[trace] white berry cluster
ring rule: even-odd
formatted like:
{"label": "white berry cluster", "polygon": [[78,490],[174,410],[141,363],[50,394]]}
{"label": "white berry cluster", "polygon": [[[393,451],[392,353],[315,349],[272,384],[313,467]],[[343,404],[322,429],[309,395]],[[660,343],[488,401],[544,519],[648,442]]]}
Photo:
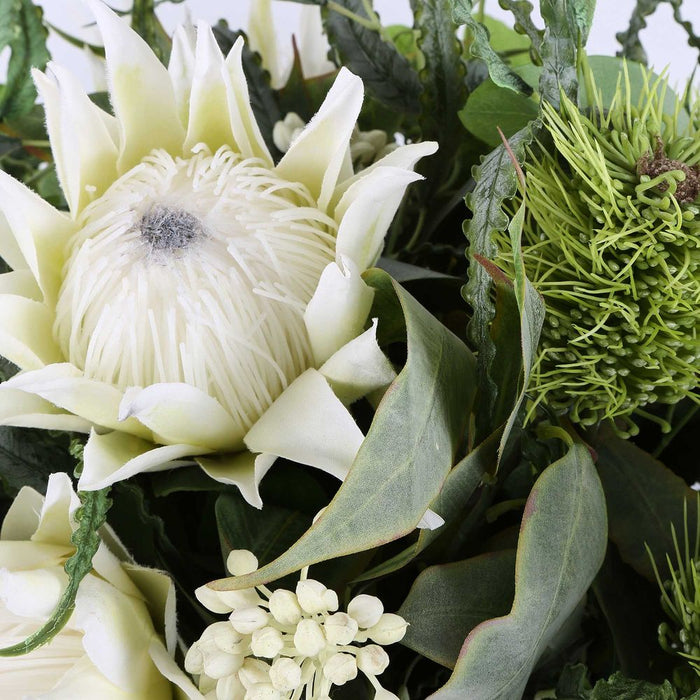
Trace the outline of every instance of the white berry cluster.
{"label": "white berry cluster", "polygon": [[[211,624],[188,651],[185,661],[186,670],[199,677],[199,689],[211,700],[299,700],[328,700],[332,685],[339,686],[355,678],[361,670],[375,689],[375,700],[398,700],[397,696],[381,687],[376,677],[386,669],[390,658],[381,646],[398,642],[405,634],[407,624],[399,615],[384,613],[381,601],[377,597],[361,594],[351,600],[346,612],[338,612],[338,595],[317,581],[308,578],[304,569],[294,592],[282,589],[271,591],[264,586],[236,591],[216,591],[205,586],[196,591],[197,598],[212,612],[229,614],[228,620]],[[232,575],[243,575],[257,570],[257,557],[245,550],[233,550],[228,557],[227,566]]]}

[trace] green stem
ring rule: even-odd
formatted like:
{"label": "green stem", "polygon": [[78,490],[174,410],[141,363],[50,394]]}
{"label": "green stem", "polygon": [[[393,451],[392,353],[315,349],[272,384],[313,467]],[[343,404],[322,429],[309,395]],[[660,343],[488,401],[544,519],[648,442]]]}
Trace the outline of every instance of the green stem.
{"label": "green stem", "polygon": [[377,21],[376,15],[372,12],[375,18],[375,21],[358,15],[339,4],[333,0],[329,0],[327,4],[328,8],[372,31],[381,31],[381,26]]}

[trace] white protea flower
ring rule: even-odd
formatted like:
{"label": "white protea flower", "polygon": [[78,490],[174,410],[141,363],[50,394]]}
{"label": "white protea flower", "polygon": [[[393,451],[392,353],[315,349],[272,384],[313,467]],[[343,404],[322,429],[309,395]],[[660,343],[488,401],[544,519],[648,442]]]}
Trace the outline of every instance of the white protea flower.
{"label": "white protea flower", "polygon": [[68,70],[55,65],[34,77],[45,103],[49,135],[69,213],[59,212],[9,175],[0,172],[0,254],[13,269],[0,277],[0,353],[23,370],[0,387],[0,424],[89,432],[79,488],[91,491],[140,473],[178,466],[194,457],[213,478],[238,486],[249,503],[261,507],[257,484],[279,455],[344,478],[364,437],[345,406],[357,398],[390,383],[395,373],[377,345],[374,325],[365,330],[373,293],[359,275],[376,261],[387,229],[408,185],[419,178],[412,170],[418,159],[437,150],[433,142],[399,148],[359,174],[352,173],[349,144],[364,94],[361,79],[342,69],[322,106],[277,165],[273,163],[253,116],[241,61],[241,40],[223,57],[207,24],[199,23],[195,38],[185,27],[176,31],[169,68],[163,67],[142,39],[98,0],[88,0],[103,36],[114,117],[94,105]]}
{"label": "white protea flower", "polygon": [[[388,666],[389,658],[382,646],[401,641],[408,625],[399,615],[385,613],[381,601],[376,597],[363,594],[351,599],[346,613],[338,611],[338,596],[320,582],[307,578],[308,568],[303,570],[294,592],[279,588],[273,592],[264,586],[241,591],[216,591],[204,585],[195,592],[199,601],[212,612],[229,615],[228,621],[217,622],[209,626],[189,650],[185,660],[185,669],[199,677],[199,690],[218,700],[255,700],[259,698],[272,698],[276,700],[326,700],[333,685],[341,686],[363,673],[375,689],[375,699],[396,700],[397,696],[382,687],[377,678]],[[227,566],[232,575],[242,575],[257,569],[257,562],[247,550],[234,550],[228,555]]]}
{"label": "white protea flower", "polygon": [[[0,697],[9,700],[59,700],[69,698],[99,698],[103,700],[167,700],[180,699],[203,700],[202,695],[172,659],[176,643],[174,586],[166,574],[129,563],[113,533],[105,526],[102,542],[93,560],[93,569],[80,584],[73,613],[65,627],[47,644],[25,655],[0,658]],[[67,474],[59,473],[50,476],[45,498],[29,487],[22,488],[7,513],[0,532],[0,646],[10,646],[21,642],[41,628],[53,612],[68,581],[64,563],[76,551],[70,537],[77,526],[73,515],[80,504]]]}

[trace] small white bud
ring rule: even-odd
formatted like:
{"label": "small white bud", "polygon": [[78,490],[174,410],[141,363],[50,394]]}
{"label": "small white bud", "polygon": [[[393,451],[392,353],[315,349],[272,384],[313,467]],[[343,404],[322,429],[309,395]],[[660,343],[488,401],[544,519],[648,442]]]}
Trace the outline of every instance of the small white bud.
{"label": "small white bud", "polygon": [[236,673],[244,663],[245,657],[241,654],[231,654],[217,650],[212,653],[204,653],[203,668],[205,674],[210,677],[217,680]]}
{"label": "small white bud", "polygon": [[291,112],[286,115],[284,119],[276,122],[273,128],[273,141],[275,145],[282,153],[286,153],[289,149],[291,144],[298,135],[302,131],[306,124],[296,113]]}
{"label": "small white bud", "polygon": [[241,576],[252,572],[258,570],[258,561],[254,554],[247,550],[232,550],[228,555],[226,563],[226,567],[231,574],[235,576]]}
{"label": "small white bud", "polygon": [[195,596],[203,606],[212,612],[220,614],[231,612],[233,608],[221,599],[219,592],[205,585],[200,587],[195,590]]}
{"label": "small white bud", "polygon": [[283,692],[295,691],[301,683],[301,668],[292,658],[283,657],[274,661],[270,669],[269,675],[273,685],[276,689]]}
{"label": "small white bud", "polygon": [[232,612],[229,619],[235,630],[242,634],[252,634],[255,630],[260,629],[267,624],[269,616],[267,612],[261,608],[256,606],[256,607],[241,608]]}
{"label": "small white bud", "polygon": [[241,608],[258,606],[262,599],[253,587],[248,589],[223,591],[217,591],[218,599],[224,604],[228,606],[227,612]]}
{"label": "small white bud", "polygon": [[264,684],[257,684],[249,688],[246,693],[244,700],[281,700],[281,693],[273,687],[269,682]]}
{"label": "small white bud", "polygon": [[326,647],[326,640],[323,632],[319,624],[315,620],[303,619],[298,623],[294,638],[294,644],[299,654],[308,657],[315,657]]}
{"label": "small white bud", "polygon": [[328,611],[335,611],[338,606],[337,593],[328,589],[321,583],[311,579],[306,579],[298,582],[296,586],[296,594],[300,605],[303,610],[310,614],[324,613]]}
{"label": "small white bud", "polygon": [[274,591],[269,599],[269,608],[270,612],[276,621],[284,625],[296,625],[302,617],[302,612],[295,594],[290,591],[282,589],[279,589]]}
{"label": "small white bud", "polygon": [[356,661],[354,656],[346,653],[335,653],[327,660],[323,666],[323,672],[326,678],[336,685],[340,686],[356,677],[358,670]]}
{"label": "small white bud", "polygon": [[350,644],[358,631],[358,624],[355,619],[345,613],[340,612],[327,617],[324,623],[324,629],[327,640],[333,644],[342,645]]}
{"label": "small white bud", "polygon": [[352,599],[347,608],[348,614],[356,620],[360,628],[365,629],[372,627],[376,625],[384,611],[383,605],[380,599],[374,596],[364,594],[360,594]]}
{"label": "small white bud", "polygon": [[284,641],[282,635],[279,630],[269,626],[253,631],[250,644],[253,654],[258,657],[274,659],[284,646]]}
{"label": "small white bud", "polygon": [[198,642],[195,642],[190,648],[186,654],[184,663],[185,669],[188,673],[198,675],[202,673],[203,669],[203,655]]}
{"label": "small white bud", "polygon": [[368,645],[359,649],[357,653],[357,664],[359,669],[364,673],[370,676],[376,676],[382,674],[389,664],[390,660],[388,655],[382,647],[377,645]]}
{"label": "small white bud", "polygon": [[[216,688],[215,693],[216,700],[229,700],[232,698],[242,698],[245,694],[245,689],[239,680],[237,674],[235,674],[219,679],[216,683]],[[208,699],[211,696],[207,695]]]}
{"label": "small white bud", "polygon": [[243,638],[233,627],[230,622],[219,622],[211,625],[207,628],[210,637],[218,649],[227,653],[237,653],[239,649],[239,645]]}
{"label": "small white bud", "polygon": [[270,676],[269,674],[270,668],[268,664],[260,660],[249,657],[245,659],[244,664],[238,672],[239,679],[244,687],[249,690],[254,686],[260,684],[268,684],[270,681]]}
{"label": "small white bud", "polygon": [[398,615],[385,612],[374,626],[367,630],[367,634],[371,639],[379,644],[384,645],[392,644],[399,641],[404,637],[408,624],[403,618]]}

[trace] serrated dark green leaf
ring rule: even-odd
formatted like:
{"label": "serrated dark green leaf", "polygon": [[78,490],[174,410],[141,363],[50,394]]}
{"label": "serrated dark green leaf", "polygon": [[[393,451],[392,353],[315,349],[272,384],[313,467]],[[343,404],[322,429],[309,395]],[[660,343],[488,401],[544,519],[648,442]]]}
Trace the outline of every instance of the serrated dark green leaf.
{"label": "serrated dark green leaf", "polygon": [[472,34],[471,55],[484,61],[487,65],[491,79],[498,85],[529,96],[533,91],[522,78],[513,71],[494,50],[489,43],[489,35],[487,29],[472,16],[473,0],[453,0],[453,14],[455,22],[459,25],[466,25]]}
{"label": "serrated dark green leaf", "polygon": [[620,673],[615,673],[609,679],[597,681],[587,700],[677,700],[678,694],[669,681],[664,681],[663,685],[659,685],[642,680],[630,679],[625,677]]}
{"label": "serrated dark green leaf", "polygon": [[[275,161],[282,155],[274,144],[273,135],[274,124],[284,118],[271,86],[269,73],[263,68],[261,56],[249,48],[247,39],[243,49],[242,58],[243,68],[247,80],[250,103],[264,140]],[[220,20],[213,28],[214,35],[222,51],[226,55],[240,35],[245,38],[245,32],[231,30],[225,20]]]}
{"label": "serrated dark green leaf", "polygon": [[[324,9],[324,25],[336,64],[343,65],[362,78],[368,93],[387,106],[405,113],[416,114],[420,111],[419,97],[421,90],[421,84],[417,74],[408,61],[397,49],[393,43],[384,40],[377,30],[366,27],[326,5]],[[362,0],[336,0],[336,4],[357,16],[367,18]]]}
{"label": "serrated dark green leaf", "polygon": [[2,426],[0,430],[0,476],[10,493],[16,493],[23,486],[30,486],[41,493],[45,492],[49,474],[60,471],[71,472],[75,463],[68,453],[68,441],[65,435],[53,436],[50,432],[30,429]]}
{"label": "serrated dark green leaf", "polygon": [[[470,339],[478,351],[477,360],[478,383],[481,409],[477,414],[477,440],[483,439],[497,427],[493,422],[492,408],[495,404],[497,393],[497,384],[492,375],[492,365],[497,352],[489,329],[495,313],[493,301],[491,297],[491,278],[483,266],[476,262],[474,256],[478,255],[486,259],[493,259],[498,251],[493,239],[493,233],[507,229],[510,220],[503,209],[504,202],[515,195],[517,188],[517,177],[515,168],[505,148],[502,144],[489,153],[474,173],[476,184],[473,192],[465,199],[472,212],[472,219],[465,223],[465,233],[468,239],[470,263],[468,280],[463,291],[464,297],[471,306],[473,313],[468,329]],[[511,149],[520,160],[524,159],[525,148],[532,140],[532,131],[528,128],[519,132],[509,141]]]}
{"label": "serrated dark green leaf", "polygon": [[646,65],[647,63],[647,55],[640,41],[640,32],[647,27],[646,18],[654,13],[658,6],[665,0],[637,0],[630,18],[627,30],[616,34],[616,38],[623,48],[618,55]]}
{"label": "serrated dark green leaf", "polygon": [[108,488],[102,490],[78,493],[81,503],[75,514],[78,527],[70,538],[77,551],[66,561],[64,568],[69,578],[67,586],[60,599],[56,609],[47,622],[37,631],[21,643],[0,649],[0,657],[23,655],[49,642],[61,631],[72,615],[80,583],[92,569],[92,561],[102,540],[98,532],[104,523],[111,504]]}
{"label": "serrated dark green leaf", "polygon": [[44,69],[50,57],[46,47],[48,32],[42,21],[43,11],[29,0],[0,0],[0,52],[8,46],[11,53],[7,71],[6,84],[0,88],[0,120],[23,115],[30,111],[36,99],[36,91],[31,76],[31,67]]}
{"label": "serrated dark green leaf", "polygon": [[534,7],[528,0],[499,0],[499,4],[502,8],[510,11],[513,15],[516,24],[529,38],[535,51],[539,53],[544,32],[536,27],[531,17]]}

